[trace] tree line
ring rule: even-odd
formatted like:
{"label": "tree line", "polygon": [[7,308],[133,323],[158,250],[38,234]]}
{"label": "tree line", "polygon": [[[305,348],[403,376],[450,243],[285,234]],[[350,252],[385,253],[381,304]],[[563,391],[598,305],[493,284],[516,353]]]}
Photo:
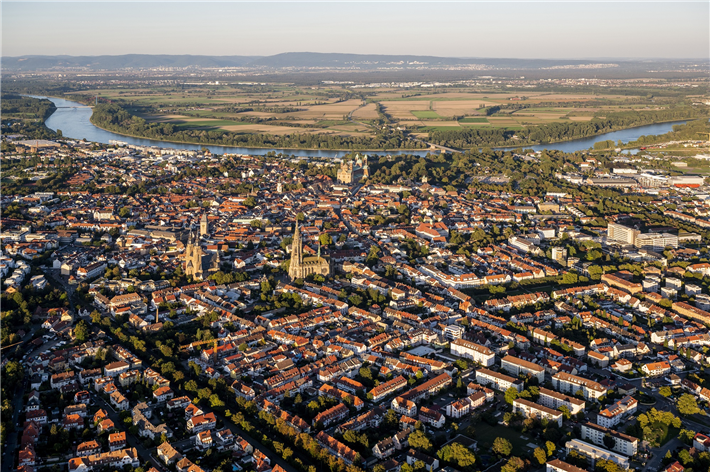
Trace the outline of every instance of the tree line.
{"label": "tree line", "polygon": [[489,146],[512,146],[528,144],[556,142],[584,138],[618,130],[638,126],[670,121],[707,117],[707,111],[687,106],[681,106],[662,110],[626,111],[607,114],[604,118],[597,116],[588,122],[574,121],[562,123],[551,123],[518,130],[467,128],[459,130],[434,130],[429,133],[429,140],[436,144],[458,148],[465,148]]}
{"label": "tree line", "polygon": [[226,146],[293,148],[318,149],[419,149],[427,147],[424,143],[409,140],[400,132],[380,132],[374,136],[338,136],[334,135],[296,134],[278,136],[264,133],[253,133],[243,134],[222,130],[179,129],[170,123],[148,123],[143,119],[133,115],[117,104],[100,104],[94,108],[91,122],[104,129],[122,134],[162,140]]}

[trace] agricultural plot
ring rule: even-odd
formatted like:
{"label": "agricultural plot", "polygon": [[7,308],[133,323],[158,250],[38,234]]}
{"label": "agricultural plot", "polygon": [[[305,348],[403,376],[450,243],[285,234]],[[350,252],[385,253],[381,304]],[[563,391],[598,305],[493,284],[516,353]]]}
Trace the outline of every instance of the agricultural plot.
{"label": "agricultural plot", "polygon": [[187,85],[180,86],[138,87],[127,89],[98,89],[82,92],[84,96],[91,94],[120,103],[148,121],[173,123],[180,129],[219,129],[241,133],[266,133],[279,135],[297,133],[373,136],[376,128],[361,123],[379,120],[378,105],[388,115],[392,125],[426,139],[429,131],[498,128],[514,130],[557,122],[588,121],[597,113],[614,112],[633,109],[651,109],[655,104],[639,104],[639,97],[631,96],[549,92],[496,90],[493,86],[476,89],[370,89],[363,93],[345,86],[305,87],[287,84],[272,84],[265,86],[222,84]]}
{"label": "agricultural plot", "polygon": [[425,110],[423,111],[414,111],[410,112],[416,117],[422,119],[437,119],[442,117],[434,111],[429,110]]}

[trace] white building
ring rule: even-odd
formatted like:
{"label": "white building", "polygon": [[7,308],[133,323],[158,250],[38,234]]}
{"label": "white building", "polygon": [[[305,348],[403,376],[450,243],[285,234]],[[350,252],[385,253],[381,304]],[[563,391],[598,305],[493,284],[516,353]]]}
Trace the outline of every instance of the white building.
{"label": "white building", "polygon": [[552,379],[553,387],[557,390],[563,393],[569,393],[573,395],[578,391],[581,390],[584,398],[588,400],[592,399],[595,400],[603,396],[607,393],[607,389],[600,384],[592,380],[562,372],[553,375]]}
{"label": "white building", "polygon": [[630,457],[634,456],[638,450],[638,439],[627,435],[604,427],[600,425],[589,422],[583,425],[581,429],[582,439],[603,447],[605,446],[604,439],[608,434],[614,441],[613,451]]}
{"label": "white building", "polygon": [[493,365],[495,361],[495,353],[490,349],[484,346],[462,339],[457,339],[451,342],[451,353],[454,355],[472,360],[486,367],[489,367]]}
{"label": "white building", "polygon": [[611,461],[615,463],[620,467],[626,471],[629,467],[629,459],[622,455],[583,441],[574,439],[567,442],[565,446],[568,455],[572,450],[584,456],[590,461],[590,465],[594,468],[596,461],[601,459]]}
{"label": "white building", "polygon": [[557,423],[558,427],[562,427],[562,422],[563,414],[561,411],[552,409],[524,399],[519,398],[514,400],[513,405],[513,413],[520,413],[527,418],[545,419],[551,422]]}
{"label": "white building", "polygon": [[562,394],[546,388],[541,387],[539,388],[540,394],[537,402],[542,405],[556,410],[563,406],[567,407],[573,416],[584,411],[586,404],[584,400],[571,396]]}
{"label": "white building", "polygon": [[507,375],[492,371],[485,368],[481,368],[476,371],[476,382],[481,385],[487,386],[491,386],[496,389],[502,391],[506,391],[508,388],[513,387],[520,392],[524,389],[524,383],[522,380],[513,378]]}
{"label": "white building", "polygon": [[540,384],[544,381],[545,370],[543,367],[531,362],[509,355],[501,360],[501,368],[512,375],[516,376],[523,375],[532,377],[537,379]]}
{"label": "white building", "polygon": [[601,411],[597,416],[597,423],[602,426],[608,428],[612,428],[621,422],[622,418],[633,414],[637,409],[638,403],[639,402],[632,397],[628,395]]}

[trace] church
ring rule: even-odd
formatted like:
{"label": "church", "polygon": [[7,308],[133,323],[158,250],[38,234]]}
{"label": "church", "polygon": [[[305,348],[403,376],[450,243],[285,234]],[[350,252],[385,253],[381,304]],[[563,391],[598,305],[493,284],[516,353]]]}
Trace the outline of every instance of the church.
{"label": "church", "polygon": [[320,245],[317,257],[304,257],[301,237],[298,222],[296,222],[296,226],[292,244],[291,257],[288,273],[289,277],[293,280],[306,277],[311,274],[319,274],[323,276],[327,276],[331,274],[331,264],[329,256],[321,256],[320,251]]}
{"label": "church", "polygon": [[337,172],[337,178],[338,182],[346,184],[358,183],[361,180],[369,177],[368,155],[365,155],[362,159],[358,153],[354,161],[350,160],[342,162]]}
{"label": "church", "polygon": [[[187,276],[191,276],[196,280],[201,280],[205,279],[210,275],[218,271],[220,266],[220,259],[218,253],[205,254],[202,249],[199,238],[198,239],[191,230],[185,252],[185,272]],[[202,218],[200,224],[200,237],[208,236],[208,225],[206,213]]]}

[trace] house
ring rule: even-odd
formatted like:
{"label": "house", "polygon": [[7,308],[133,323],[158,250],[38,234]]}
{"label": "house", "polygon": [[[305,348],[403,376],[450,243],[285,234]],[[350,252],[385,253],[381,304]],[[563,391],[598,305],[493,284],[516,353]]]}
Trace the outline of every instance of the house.
{"label": "house", "polygon": [[205,450],[213,446],[213,438],[210,430],[206,430],[208,431],[203,431],[196,434],[195,439],[195,444],[197,448],[201,450]]}
{"label": "house", "polygon": [[110,394],[109,398],[111,403],[116,410],[124,411],[129,409],[129,402],[122,393],[117,390]]}
{"label": "house", "polygon": [[84,419],[80,415],[76,414],[71,414],[65,416],[62,423],[63,427],[68,430],[73,429],[83,429],[84,425]]}
{"label": "house", "polygon": [[343,404],[341,403],[324,411],[315,416],[313,420],[313,425],[319,424],[325,427],[335,422],[337,422],[345,418],[349,415],[349,409]]}
{"label": "house", "polygon": [[157,447],[157,455],[160,460],[168,466],[181,460],[182,456],[170,443],[166,441]]}
{"label": "house", "polygon": [[139,467],[140,461],[136,448],[129,448],[121,450],[80,457],[76,457],[69,460],[68,465],[69,472],[89,472],[96,469],[109,468],[116,468],[121,469],[125,466],[129,466],[133,468]]}
{"label": "house", "polygon": [[439,468],[439,463],[438,459],[417,451],[413,449],[409,449],[406,455],[406,462],[412,467],[416,462],[421,461],[424,465],[426,471],[433,472]]}
{"label": "house", "polygon": [[395,444],[393,438],[387,438],[377,443],[372,449],[373,453],[377,458],[381,460],[386,458],[392,455],[396,450]]}
{"label": "house", "polygon": [[162,403],[166,402],[174,397],[174,393],[169,387],[163,386],[165,387],[160,387],[153,392],[153,397],[157,402]]}
{"label": "house", "polygon": [[116,433],[110,434],[108,439],[109,445],[109,449],[112,451],[120,450],[125,448],[127,444],[126,432],[120,432]]}
{"label": "house", "polygon": [[76,456],[83,456],[95,454],[101,451],[101,447],[97,441],[94,440],[83,442],[77,446],[76,451]]}
{"label": "house", "polygon": [[671,372],[671,366],[668,361],[661,361],[659,362],[655,362],[644,364],[641,369],[643,373],[651,377],[656,377],[666,375]]}
{"label": "house", "polygon": [[109,364],[104,367],[104,375],[111,377],[118,377],[122,373],[128,371],[130,368],[130,364],[124,361],[117,361]]}
{"label": "house", "polygon": [[216,426],[216,418],[213,412],[208,414],[200,415],[195,416],[187,420],[187,430],[193,433],[196,433],[215,428]]}

